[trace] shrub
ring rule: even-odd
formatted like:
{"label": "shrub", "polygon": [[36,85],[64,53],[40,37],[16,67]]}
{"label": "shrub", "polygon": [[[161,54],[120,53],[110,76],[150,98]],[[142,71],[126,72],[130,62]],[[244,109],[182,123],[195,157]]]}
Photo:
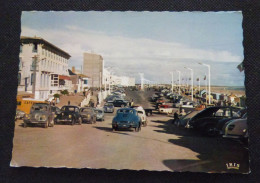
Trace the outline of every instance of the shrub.
{"label": "shrub", "polygon": [[57,93],[53,95],[55,99],[56,98],[60,98],[60,94],[57,94]]}
{"label": "shrub", "polygon": [[60,94],[67,95],[69,94],[68,90],[64,90],[60,92],[62,93]]}

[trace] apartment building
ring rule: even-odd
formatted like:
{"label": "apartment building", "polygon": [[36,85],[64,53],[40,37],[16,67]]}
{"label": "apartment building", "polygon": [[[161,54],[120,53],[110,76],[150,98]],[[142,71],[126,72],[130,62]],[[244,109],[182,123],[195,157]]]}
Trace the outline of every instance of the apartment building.
{"label": "apartment building", "polygon": [[92,87],[98,87],[102,86],[103,69],[104,65],[103,57],[100,55],[92,53],[84,53],[83,56],[83,74],[89,77],[89,85]]}
{"label": "apartment building", "polygon": [[18,92],[23,91],[34,94],[34,98],[37,99],[45,100],[49,98],[54,94],[66,89],[67,90],[71,90],[71,82],[68,71],[68,63],[70,56],[69,54],[53,44],[47,41],[40,37],[26,37],[22,36],[21,39],[20,51],[19,58],[20,58],[18,80]]}

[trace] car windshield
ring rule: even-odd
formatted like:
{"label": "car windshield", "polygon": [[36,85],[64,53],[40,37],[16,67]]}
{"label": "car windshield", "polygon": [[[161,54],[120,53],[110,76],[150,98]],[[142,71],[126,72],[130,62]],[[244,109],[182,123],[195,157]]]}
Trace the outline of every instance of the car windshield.
{"label": "car windshield", "polygon": [[47,111],[47,105],[41,105],[37,104],[32,106],[32,111]]}
{"label": "car windshield", "polygon": [[112,103],[109,103],[105,104],[105,106],[113,106],[113,104]]}
{"label": "car windshield", "polygon": [[61,111],[67,111],[74,112],[76,108],[75,107],[71,107],[67,106],[66,107],[62,107]]}
{"label": "car windshield", "polygon": [[102,110],[95,110],[96,114],[102,114]]}
{"label": "car windshield", "polygon": [[79,111],[84,112],[92,112],[92,109],[88,108],[83,108]]}
{"label": "car windshield", "polygon": [[138,111],[138,114],[143,114],[143,111]]}
{"label": "car windshield", "polygon": [[201,111],[194,111],[190,113],[183,117],[182,119],[190,119],[191,118],[200,112]]}
{"label": "car windshield", "polygon": [[118,113],[123,113],[125,114],[132,113],[133,115],[134,111],[130,109],[120,109],[119,108]]}

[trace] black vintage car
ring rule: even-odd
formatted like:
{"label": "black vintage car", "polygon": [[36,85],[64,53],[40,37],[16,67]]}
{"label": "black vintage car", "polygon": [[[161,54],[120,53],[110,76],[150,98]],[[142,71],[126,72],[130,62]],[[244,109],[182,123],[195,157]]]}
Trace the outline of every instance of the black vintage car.
{"label": "black vintage car", "polygon": [[127,106],[127,102],[126,102],[123,100],[115,100],[113,103],[114,106],[117,107],[123,107]]}
{"label": "black vintage car", "polygon": [[82,119],[80,115],[79,109],[80,108],[76,106],[72,106],[68,105],[69,106],[64,106],[62,107],[60,112],[56,114],[55,121],[54,119],[55,124],[64,123],[68,123],[72,125],[76,124],[76,123],[80,125],[82,124]]}
{"label": "black vintage car", "polygon": [[217,127],[219,122],[224,119],[231,119],[236,116],[237,116],[237,112],[241,109],[239,108],[228,106],[216,106],[214,107],[210,107],[203,110],[191,118],[189,120],[187,123],[186,128],[192,128],[198,130],[203,134],[209,136],[215,136],[219,134]]}

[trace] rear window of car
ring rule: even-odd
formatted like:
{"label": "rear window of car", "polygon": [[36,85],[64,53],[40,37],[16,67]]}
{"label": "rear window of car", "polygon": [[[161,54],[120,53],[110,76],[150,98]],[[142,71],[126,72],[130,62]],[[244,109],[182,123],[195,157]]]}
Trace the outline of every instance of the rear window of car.
{"label": "rear window of car", "polygon": [[78,109],[74,107],[62,107],[61,111],[62,109],[62,111],[66,111],[75,112],[73,111],[78,112]]}
{"label": "rear window of car", "polygon": [[125,114],[132,113],[133,115],[134,111],[133,110],[127,109],[120,109],[119,108],[118,113],[123,113]]}
{"label": "rear window of car", "polygon": [[83,112],[92,112],[92,109],[86,108],[84,108],[79,111]]}

